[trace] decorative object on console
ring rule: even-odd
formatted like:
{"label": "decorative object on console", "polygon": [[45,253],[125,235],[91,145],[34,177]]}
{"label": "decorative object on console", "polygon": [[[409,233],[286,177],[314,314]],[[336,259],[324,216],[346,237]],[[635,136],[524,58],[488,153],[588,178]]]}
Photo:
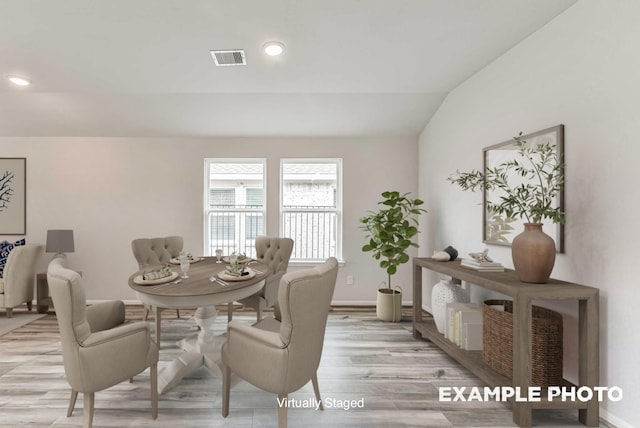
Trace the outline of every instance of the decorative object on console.
{"label": "decorative object on console", "polygon": [[74,243],[73,230],[48,230],[47,235],[46,248],[45,252],[50,253],[56,253],[55,257],[66,257],[65,253],[74,252]]}
{"label": "decorative object on console", "polygon": [[469,253],[471,259],[463,259],[460,266],[471,269],[478,271],[487,272],[504,272],[504,267],[501,263],[493,261],[493,259],[488,256],[488,249],[486,249],[481,252]]}
{"label": "decorative object on console", "polygon": [[26,235],[26,158],[0,158],[0,235]]}
{"label": "decorative object on console", "polygon": [[451,246],[447,246],[444,250],[438,251],[434,251],[432,257],[434,259],[438,261],[449,261],[456,260],[456,259],[458,255],[458,251],[454,248]]}
{"label": "decorative object on console", "polygon": [[464,289],[460,286],[455,284],[452,280],[446,280],[444,279],[433,286],[432,290],[431,302],[432,308],[432,313],[438,332],[444,334],[446,325],[447,307],[448,303],[466,303],[470,302],[469,291]]}
{"label": "decorative object on console", "polygon": [[[369,215],[360,218],[361,228],[369,242],[362,247],[363,252],[373,252],[373,258],[380,261],[379,266],[385,270],[388,276],[387,287],[378,289],[378,297],[377,302],[381,305],[398,305],[402,298],[401,292],[392,288],[391,278],[397,271],[398,266],[409,261],[410,257],[407,252],[410,247],[416,247],[420,246],[413,240],[418,233],[418,216],[427,211],[420,207],[425,203],[421,200],[408,197],[409,193],[401,194],[396,191],[384,191],[381,196],[385,199],[377,203],[386,207],[377,211],[369,211]],[[400,321],[401,315],[395,306],[382,308],[377,305],[377,314],[380,319],[387,321]],[[388,314],[396,314],[396,318],[390,319]],[[393,297],[399,293],[399,297]]]}
{"label": "decorative object on console", "polygon": [[[512,257],[516,273],[520,281],[531,283],[547,283],[555,262],[556,244],[558,251],[563,252],[563,225],[565,220],[563,196],[564,188],[563,138],[564,134],[564,125],[554,127],[524,136],[520,133],[513,141],[497,145],[484,149],[484,171],[473,170],[465,173],[458,172],[447,179],[451,182],[457,184],[464,190],[483,190],[485,207],[483,226],[483,237],[485,242],[497,244],[508,245],[509,239],[493,241],[487,240],[488,218],[493,218],[497,215],[510,219],[519,218],[524,220],[523,226],[526,230],[512,240]],[[556,225],[556,240],[539,237],[543,233],[541,220],[548,218]]]}

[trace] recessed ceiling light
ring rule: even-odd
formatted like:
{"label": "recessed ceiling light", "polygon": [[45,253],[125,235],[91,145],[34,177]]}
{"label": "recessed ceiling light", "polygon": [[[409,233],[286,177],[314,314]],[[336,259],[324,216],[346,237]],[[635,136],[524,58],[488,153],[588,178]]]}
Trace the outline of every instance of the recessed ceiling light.
{"label": "recessed ceiling light", "polygon": [[283,53],[284,49],[284,44],[280,42],[274,41],[265,44],[263,47],[264,52],[268,55],[273,56],[277,56]]}
{"label": "recessed ceiling light", "polygon": [[7,79],[13,83],[14,84],[20,86],[27,86],[31,84],[32,83],[28,80],[17,76],[7,76]]}

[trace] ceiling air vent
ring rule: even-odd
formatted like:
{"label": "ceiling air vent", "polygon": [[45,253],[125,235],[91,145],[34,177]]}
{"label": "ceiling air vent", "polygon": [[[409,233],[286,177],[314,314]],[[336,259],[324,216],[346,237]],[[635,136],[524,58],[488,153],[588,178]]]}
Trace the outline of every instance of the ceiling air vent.
{"label": "ceiling air vent", "polygon": [[240,49],[234,50],[214,50],[210,51],[216,66],[229,66],[246,65],[246,59],[244,50]]}

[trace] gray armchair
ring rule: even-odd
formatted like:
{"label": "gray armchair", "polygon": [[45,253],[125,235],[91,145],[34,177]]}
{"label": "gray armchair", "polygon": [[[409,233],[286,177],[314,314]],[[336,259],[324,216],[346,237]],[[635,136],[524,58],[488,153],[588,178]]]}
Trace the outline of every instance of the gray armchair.
{"label": "gray armchair", "polygon": [[84,428],[91,428],[93,419],[95,392],[105,389],[135,376],[150,367],[152,417],[157,419],[157,374],[158,348],[151,338],[150,327],[147,322],[124,323],[124,304],[120,301],[104,302],[87,307],[83,281],[79,274],[67,268],[65,258],[55,258],[49,264],[47,278],[56,312],[60,332],[66,378],[72,389],[67,415],[71,417],[79,391],[84,394]]}
{"label": "gray armchair", "polygon": [[[274,306],[278,297],[278,289],[282,276],[286,273],[294,244],[293,240],[289,238],[283,238],[262,236],[258,236],[255,241],[256,255],[256,259],[268,265],[269,267],[269,275],[266,280],[264,286],[258,293],[238,301],[244,305],[256,309],[258,322],[262,317],[262,310]],[[228,309],[228,320],[232,321],[232,303],[230,303]]]}
{"label": "gray armchair", "polygon": [[[139,269],[154,266],[167,264],[173,258],[178,257],[183,248],[183,238],[180,236],[168,236],[170,237],[148,238],[142,238],[133,240],[131,244],[134,257],[138,263]],[[166,308],[156,307],[155,310],[156,332],[156,342],[160,347],[161,327],[161,312]],[[147,320],[149,312],[152,308],[149,306],[145,305],[143,320]],[[180,314],[179,309],[176,309],[177,317],[180,318]]]}
{"label": "gray armchair", "polygon": [[38,260],[43,251],[43,246],[34,244],[18,245],[10,251],[4,270],[3,276],[0,280],[0,308],[5,308],[7,318],[11,318],[13,313],[13,308],[26,303],[29,310],[32,310],[32,302],[34,295],[35,273]]}
{"label": "gray armchair", "polygon": [[[335,285],[339,262],[334,258],[330,258],[322,265],[314,268],[288,273],[282,277],[278,292],[277,318],[265,318],[252,326],[234,321],[228,323],[227,340],[222,349],[223,373],[223,392],[222,415],[228,417],[231,379],[232,372],[260,389],[277,394],[280,402],[286,401],[288,394],[299,389],[311,380],[317,400],[321,401],[316,373],[321,359],[326,323]],[[278,411],[280,428],[287,426],[287,406],[280,406]]]}

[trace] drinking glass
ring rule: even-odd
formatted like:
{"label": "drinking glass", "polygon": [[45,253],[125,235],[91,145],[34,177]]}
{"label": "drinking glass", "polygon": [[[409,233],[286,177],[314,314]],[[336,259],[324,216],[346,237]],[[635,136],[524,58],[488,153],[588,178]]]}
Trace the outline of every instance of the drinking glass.
{"label": "drinking glass", "polygon": [[180,253],[179,259],[180,263],[180,268],[182,273],[181,278],[189,278],[189,277],[187,273],[188,271],[190,266],[190,262],[186,253]]}
{"label": "drinking glass", "polygon": [[221,263],[221,260],[223,252],[222,249],[216,249],[215,253],[217,260],[216,264],[217,263]]}

